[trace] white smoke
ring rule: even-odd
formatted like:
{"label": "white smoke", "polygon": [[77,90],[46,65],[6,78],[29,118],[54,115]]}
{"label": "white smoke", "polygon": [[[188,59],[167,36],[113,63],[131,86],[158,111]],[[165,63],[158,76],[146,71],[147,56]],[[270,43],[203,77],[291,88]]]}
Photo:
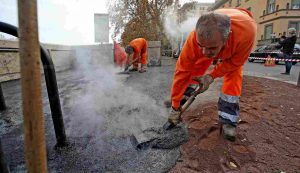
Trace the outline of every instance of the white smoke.
{"label": "white smoke", "polygon": [[93,51],[86,48],[76,50],[77,65],[76,67],[78,76],[81,76],[80,79],[83,90],[77,93],[74,92],[70,101],[71,107],[71,120],[69,124],[68,133],[72,136],[79,136],[94,135],[99,137],[99,135],[109,133],[115,136],[129,135],[133,133],[137,133],[147,128],[160,126],[167,120],[161,116],[166,114],[163,109],[156,104],[156,101],[146,94],[139,92],[134,88],[124,85],[123,83],[127,76],[121,75],[116,75],[117,71],[110,61],[111,57],[103,53],[103,51]]}
{"label": "white smoke", "polygon": [[[165,11],[164,24],[165,32],[170,42],[174,44],[174,42],[179,42],[185,38],[182,37],[186,37],[189,33],[195,29],[196,23],[198,19],[201,16],[197,13],[192,11],[187,14],[186,13],[187,19],[181,22],[178,22],[179,18],[179,16],[175,10],[171,8],[169,8]],[[178,45],[171,45],[176,47]]]}

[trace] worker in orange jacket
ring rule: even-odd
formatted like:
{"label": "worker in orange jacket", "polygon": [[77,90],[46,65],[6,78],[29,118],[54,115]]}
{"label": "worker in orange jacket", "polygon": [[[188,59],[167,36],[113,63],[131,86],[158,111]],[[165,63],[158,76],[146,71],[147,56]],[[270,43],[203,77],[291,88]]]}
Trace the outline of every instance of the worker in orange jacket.
{"label": "worker in orange jacket", "polygon": [[142,73],[147,71],[147,49],[148,45],[146,40],[143,38],[137,38],[133,40],[129,43],[129,44],[125,49],[126,54],[127,52],[127,65],[133,65],[132,71],[138,71]]}
{"label": "worker in orange jacket", "polygon": [[[239,119],[240,110],[239,105],[239,96],[241,95],[242,81],[242,72],[243,66],[251,51],[255,40],[257,27],[255,22],[251,13],[244,9],[237,8],[233,9],[219,9],[203,15],[198,19],[195,30],[190,33],[184,45],[181,53],[177,62],[171,92],[172,109],[170,110],[169,123],[176,124],[180,122],[180,109],[186,100],[195,89],[195,83],[201,87],[201,92],[206,91],[215,78],[224,77],[224,81],[218,103],[218,112],[222,130],[222,133],[226,139],[235,140],[237,122]],[[208,73],[206,71],[215,58],[223,61],[216,65],[213,70]]]}

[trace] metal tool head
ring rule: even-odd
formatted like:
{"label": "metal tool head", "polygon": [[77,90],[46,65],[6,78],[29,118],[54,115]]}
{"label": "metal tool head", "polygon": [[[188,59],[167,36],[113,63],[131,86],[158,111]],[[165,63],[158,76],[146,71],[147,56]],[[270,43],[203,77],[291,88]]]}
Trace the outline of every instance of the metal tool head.
{"label": "metal tool head", "polygon": [[169,130],[175,127],[176,125],[172,123],[171,124],[168,120],[163,126],[164,131],[165,130]]}
{"label": "metal tool head", "polygon": [[121,72],[116,73],[118,74],[130,74],[130,72],[128,71],[123,71]]}

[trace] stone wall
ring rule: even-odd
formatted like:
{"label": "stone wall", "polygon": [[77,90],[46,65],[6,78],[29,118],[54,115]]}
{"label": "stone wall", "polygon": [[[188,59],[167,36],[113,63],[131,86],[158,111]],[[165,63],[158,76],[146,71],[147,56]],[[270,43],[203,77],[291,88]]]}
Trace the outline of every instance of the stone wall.
{"label": "stone wall", "polygon": [[[112,44],[89,45],[79,46],[54,45],[54,44],[41,44],[47,51],[52,59],[55,67],[56,72],[59,72],[73,68],[75,62],[78,62],[78,57],[82,58],[86,57],[94,62],[99,61],[105,61],[113,63],[113,48]],[[20,77],[20,61],[19,57],[18,48],[19,47],[18,42],[14,41],[0,40],[0,82],[17,79],[21,78]],[[43,70],[40,71],[43,73]]]}
{"label": "stone wall", "polygon": [[[55,66],[55,71],[59,72],[71,69],[75,67],[77,63],[83,63],[80,61],[88,61],[89,63],[110,64],[114,64],[113,51],[113,45],[111,44],[86,45],[74,46],[58,45],[50,44],[42,44],[49,54]],[[19,54],[18,50],[19,46],[17,41],[0,40],[0,82],[12,80],[20,78],[20,63]],[[147,54],[148,58],[148,66],[161,66],[161,45],[160,41],[148,41],[148,50]],[[43,70],[40,71],[43,73]]]}

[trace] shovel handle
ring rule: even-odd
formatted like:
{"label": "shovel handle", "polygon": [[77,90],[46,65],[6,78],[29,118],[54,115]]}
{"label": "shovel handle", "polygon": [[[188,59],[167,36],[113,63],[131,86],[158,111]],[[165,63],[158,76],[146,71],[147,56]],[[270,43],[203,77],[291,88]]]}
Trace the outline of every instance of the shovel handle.
{"label": "shovel handle", "polygon": [[202,86],[198,86],[196,89],[185,103],[182,107],[180,115],[185,112],[188,107],[193,103],[197,95],[201,93],[201,90]]}
{"label": "shovel handle", "polygon": [[138,59],[139,58],[136,59],[125,67],[124,71],[127,71],[131,65],[135,63]]}
{"label": "shovel handle", "polygon": [[[197,95],[201,93],[202,85],[199,85],[196,89],[192,94],[190,97],[185,103],[182,107],[180,113],[179,117],[180,119],[182,115],[186,110],[194,101]],[[171,129],[177,125],[173,124],[168,121],[163,125],[163,129],[167,130]]]}

